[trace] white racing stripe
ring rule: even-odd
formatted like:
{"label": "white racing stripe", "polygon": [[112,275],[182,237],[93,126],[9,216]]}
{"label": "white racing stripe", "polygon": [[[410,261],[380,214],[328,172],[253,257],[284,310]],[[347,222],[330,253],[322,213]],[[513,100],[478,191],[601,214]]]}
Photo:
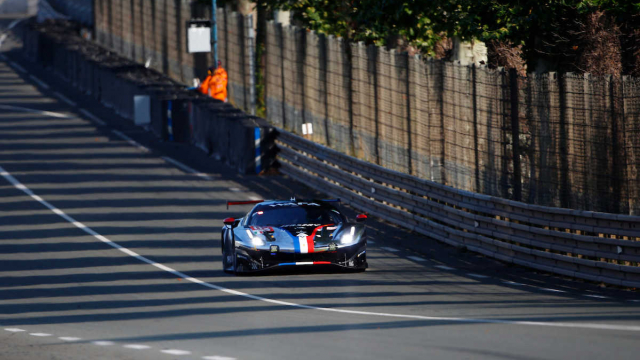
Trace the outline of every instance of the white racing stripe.
{"label": "white racing stripe", "polygon": [[[444,321],[464,323],[478,323],[512,325],[564,328],[627,331],[640,332],[640,326],[597,323],[578,323],[560,322],[526,321],[453,317],[425,316],[364,311],[333,308],[326,308],[283,301],[250,294],[216,285],[190,276],[140,255],[118,244],[99,234],[90,228],[83,225],[80,229],[104,243],[122,252],[150,265],[193,283],[212,289],[258,301],[302,309],[343,314],[419,320],[430,321]],[[57,214],[66,220],[77,225],[82,224],[74,219],[35,194],[0,166],[0,175],[15,187]],[[111,345],[113,342],[92,342],[97,345]]]}

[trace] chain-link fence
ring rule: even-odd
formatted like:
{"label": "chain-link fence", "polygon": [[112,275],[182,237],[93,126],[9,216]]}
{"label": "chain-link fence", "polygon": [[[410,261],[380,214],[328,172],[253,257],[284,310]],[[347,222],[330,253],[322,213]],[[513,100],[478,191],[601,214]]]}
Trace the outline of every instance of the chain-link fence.
{"label": "chain-link fence", "polygon": [[503,70],[430,60],[364,44],[346,44],[340,39],[269,22],[267,36],[267,118],[275,125],[293,133],[304,135],[312,125],[313,133],[305,136],[340,151],[394,170],[410,174],[465,190],[543,205],[598,211],[636,214],[640,212],[640,180],[638,174],[640,154],[640,82],[634,78],[617,79],[573,74],[531,74],[525,78]]}
{"label": "chain-link fence", "polygon": [[[640,214],[640,80],[628,77],[618,79],[570,74],[532,74],[523,78],[513,72],[425,59],[361,43],[347,44],[341,39],[271,22],[266,26],[266,118],[276,126],[347,154],[401,172],[461,189],[536,204],[587,210]],[[212,65],[211,55],[186,54],[186,23],[191,18],[209,16],[204,8],[194,2],[162,0],[96,0],[96,27],[99,41],[130,58],[146,62],[153,68],[186,83]],[[229,73],[229,102],[251,113],[256,109],[253,19],[222,9],[217,9],[219,56]]]}

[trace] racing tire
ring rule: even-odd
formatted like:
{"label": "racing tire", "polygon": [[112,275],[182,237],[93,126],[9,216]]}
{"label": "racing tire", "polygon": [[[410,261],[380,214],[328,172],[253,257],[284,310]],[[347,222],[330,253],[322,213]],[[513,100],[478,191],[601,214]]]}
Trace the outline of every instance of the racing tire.
{"label": "racing tire", "polygon": [[[222,258],[223,268],[224,272],[229,273],[235,273],[235,257],[235,252],[234,250],[233,256],[234,260],[232,264],[228,261],[229,256],[231,256],[230,252],[231,248],[230,244],[231,240],[225,237],[222,241],[223,244],[222,249]],[[233,269],[230,269],[231,266],[233,266]]]}

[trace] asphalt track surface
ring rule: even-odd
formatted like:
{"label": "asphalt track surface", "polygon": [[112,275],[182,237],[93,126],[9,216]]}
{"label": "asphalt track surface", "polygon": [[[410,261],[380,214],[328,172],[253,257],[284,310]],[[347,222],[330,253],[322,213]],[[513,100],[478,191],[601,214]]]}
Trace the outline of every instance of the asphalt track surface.
{"label": "asphalt track surface", "polygon": [[[0,359],[8,359],[402,359],[596,359],[600,358],[635,359],[640,348],[640,306],[638,294],[536,273],[463,252],[373,219],[367,224],[376,241],[368,249],[369,269],[364,274],[307,269],[256,276],[235,277],[221,272],[219,237],[222,218],[249,210],[245,206],[226,211],[225,200],[318,195],[311,190],[282,176],[242,176],[189,146],[160,142],[74,90],[61,80],[21,58],[18,41],[10,34],[4,42],[0,59],[0,327]],[[6,28],[14,19],[0,19],[0,28]]]}

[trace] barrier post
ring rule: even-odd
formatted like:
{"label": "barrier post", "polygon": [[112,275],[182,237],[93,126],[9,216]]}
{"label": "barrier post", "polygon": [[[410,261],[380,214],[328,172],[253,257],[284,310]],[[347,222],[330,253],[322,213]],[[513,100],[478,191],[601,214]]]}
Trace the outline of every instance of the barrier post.
{"label": "barrier post", "polygon": [[167,126],[169,141],[173,142],[174,140],[173,132],[172,115],[172,100],[168,100],[167,103]]}
{"label": "barrier post", "polygon": [[255,159],[255,170],[256,174],[260,174],[262,170],[261,157],[261,128],[259,127],[255,127],[254,129]]}

